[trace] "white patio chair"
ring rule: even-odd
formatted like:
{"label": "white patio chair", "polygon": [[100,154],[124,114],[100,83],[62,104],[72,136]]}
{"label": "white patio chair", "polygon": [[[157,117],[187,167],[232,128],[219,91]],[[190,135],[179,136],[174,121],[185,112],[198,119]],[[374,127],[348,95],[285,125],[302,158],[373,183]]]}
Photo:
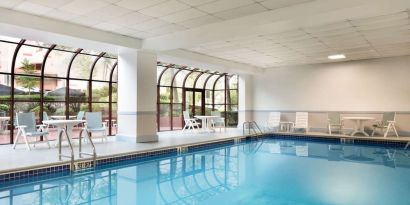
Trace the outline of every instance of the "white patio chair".
{"label": "white patio chair", "polygon": [[342,133],[342,130],[344,126],[343,120],[340,117],[340,113],[338,112],[331,112],[329,113],[328,114],[328,128],[329,134],[332,134],[332,128],[338,128],[339,133]]}
{"label": "white patio chair", "polygon": [[195,126],[198,130],[199,128],[200,123],[199,123],[195,120],[197,119],[191,118],[190,119],[189,112],[187,111],[183,111],[183,116],[185,125],[182,130],[183,133],[186,130],[184,129],[189,129],[191,128],[195,133]]}
{"label": "white patio chair", "polygon": [[267,123],[266,128],[267,131],[279,131],[280,126],[280,122],[281,114],[280,112],[270,112],[269,114]]}
{"label": "white patio chair", "polygon": [[212,119],[211,124],[213,128],[219,128],[221,133],[221,131],[223,127],[225,132],[226,131],[225,120],[226,119],[221,117],[221,113],[218,111],[211,111],[211,115],[214,116],[218,116],[218,118],[216,118]]}
{"label": "white patio chair", "polygon": [[47,137],[48,133],[45,129],[46,129],[46,125],[36,125],[35,119],[35,115],[32,111],[28,113],[16,113],[16,127],[18,130],[14,144],[12,148],[15,149],[16,146],[21,136],[23,136],[26,145],[28,150],[31,150],[31,148],[28,141],[27,137],[32,137],[36,139],[35,143],[37,143],[37,137],[43,136],[49,148],[50,148],[50,145]]}
{"label": "white patio chair", "polygon": [[383,132],[384,128],[386,130],[384,133],[384,137],[387,137],[387,135],[391,129],[393,130],[397,138],[398,136],[399,138],[395,125],[395,119],[396,113],[394,112],[387,112],[383,113],[382,121],[377,121],[376,124],[373,125],[373,128],[372,137],[378,128],[379,129]]}
{"label": "white patio chair", "polygon": [[296,118],[295,123],[293,127],[293,131],[295,131],[297,129],[304,129],[306,133],[309,132],[308,121],[308,112],[296,112]]}
{"label": "white patio chair", "polygon": [[[85,113],[85,111],[80,111],[77,113],[76,120],[83,120]],[[80,123],[74,126],[75,127],[79,127],[79,125],[83,125],[83,123]]]}
{"label": "white patio chair", "polygon": [[[84,128],[83,128],[89,135],[91,139],[91,133],[102,133],[102,141],[107,141],[107,127],[106,123],[102,121],[102,113],[100,112],[86,112],[85,115],[86,122],[84,124]],[[94,135],[93,138],[95,138]]]}

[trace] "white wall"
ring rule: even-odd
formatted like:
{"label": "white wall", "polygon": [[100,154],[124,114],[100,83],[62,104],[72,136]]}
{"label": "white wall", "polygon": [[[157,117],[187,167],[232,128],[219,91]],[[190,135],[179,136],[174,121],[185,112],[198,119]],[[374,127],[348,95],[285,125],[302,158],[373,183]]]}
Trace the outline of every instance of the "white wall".
{"label": "white wall", "polygon": [[276,68],[269,69],[262,76],[254,76],[254,85],[253,110],[290,110],[323,111],[410,111],[410,56],[400,57],[337,63]]}
{"label": "white wall", "polygon": [[[374,117],[380,120],[384,111],[397,111],[396,124],[400,135],[410,135],[410,56],[398,57],[346,62],[288,67],[273,68],[268,70],[262,75],[254,75],[253,80],[253,102],[252,111],[254,120],[261,124],[265,124],[270,111],[282,111],[282,121],[295,121],[295,111],[309,111],[309,127],[316,131],[325,130],[327,123],[327,111],[341,111],[344,116],[357,116],[355,115]],[[352,122],[344,122],[347,128],[353,127]],[[372,121],[366,123],[367,129],[371,129]]]}

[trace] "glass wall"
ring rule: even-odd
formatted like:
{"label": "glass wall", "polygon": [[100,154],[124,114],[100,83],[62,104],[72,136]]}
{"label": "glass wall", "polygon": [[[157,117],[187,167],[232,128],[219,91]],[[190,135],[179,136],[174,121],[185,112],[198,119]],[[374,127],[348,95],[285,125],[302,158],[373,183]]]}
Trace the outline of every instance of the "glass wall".
{"label": "glass wall", "polygon": [[182,129],[184,125],[182,115],[183,111],[188,110],[191,116],[196,115],[210,115],[212,110],[221,112],[221,116],[225,118],[227,127],[236,127],[238,122],[238,76],[230,74],[224,73],[206,71],[195,68],[190,68],[183,66],[158,62],[157,69],[157,113],[158,131],[173,130]]}
{"label": "glass wall", "polygon": [[[12,143],[16,134],[14,119],[17,112],[34,112],[38,124],[47,119],[65,119],[76,118],[79,111],[102,111],[104,120],[109,126],[109,135],[116,134],[116,113],[117,89],[117,57],[110,54],[100,53],[58,45],[53,45],[35,41],[0,36],[0,144]],[[57,134],[55,127],[50,127],[49,139],[55,139]],[[77,127],[74,131],[78,131],[82,127]]]}

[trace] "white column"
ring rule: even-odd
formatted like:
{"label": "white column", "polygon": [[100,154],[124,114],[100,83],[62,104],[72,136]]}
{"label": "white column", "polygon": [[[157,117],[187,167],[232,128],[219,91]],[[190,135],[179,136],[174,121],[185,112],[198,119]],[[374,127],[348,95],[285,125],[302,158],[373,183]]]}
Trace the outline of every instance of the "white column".
{"label": "white column", "polygon": [[238,91],[239,92],[238,97],[238,128],[242,128],[242,126],[243,122],[247,121],[251,121],[253,119],[252,112],[253,88],[252,90],[252,79],[253,79],[251,75],[250,75],[243,74],[239,76],[239,80]]}
{"label": "white column", "polygon": [[157,61],[156,54],[152,52],[129,49],[123,49],[119,51],[118,62],[118,138],[140,142],[147,142],[158,141],[158,137],[156,133],[156,63]]}

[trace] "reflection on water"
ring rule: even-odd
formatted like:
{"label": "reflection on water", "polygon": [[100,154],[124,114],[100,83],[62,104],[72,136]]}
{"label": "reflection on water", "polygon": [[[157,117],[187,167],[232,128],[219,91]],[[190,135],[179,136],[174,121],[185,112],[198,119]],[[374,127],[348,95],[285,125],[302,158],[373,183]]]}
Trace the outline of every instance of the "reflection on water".
{"label": "reflection on water", "polygon": [[[223,195],[229,201],[230,193],[240,192],[253,186],[252,182],[263,182],[263,177],[268,177],[272,174],[258,176],[254,173],[264,169],[271,173],[275,171],[267,164],[277,161],[296,159],[315,159],[325,163],[336,163],[341,162],[353,164],[369,164],[387,168],[410,167],[409,155],[405,150],[387,149],[375,147],[361,147],[350,145],[329,144],[279,140],[263,140],[222,148],[170,157],[137,164],[125,164],[90,173],[86,173],[35,182],[29,184],[15,185],[0,188],[0,205],[40,204],[111,204],[207,204],[217,200],[224,200]],[[254,188],[245,192],[247,193],[257,190]],[[306,163],[304,160],[297,163]]]}

